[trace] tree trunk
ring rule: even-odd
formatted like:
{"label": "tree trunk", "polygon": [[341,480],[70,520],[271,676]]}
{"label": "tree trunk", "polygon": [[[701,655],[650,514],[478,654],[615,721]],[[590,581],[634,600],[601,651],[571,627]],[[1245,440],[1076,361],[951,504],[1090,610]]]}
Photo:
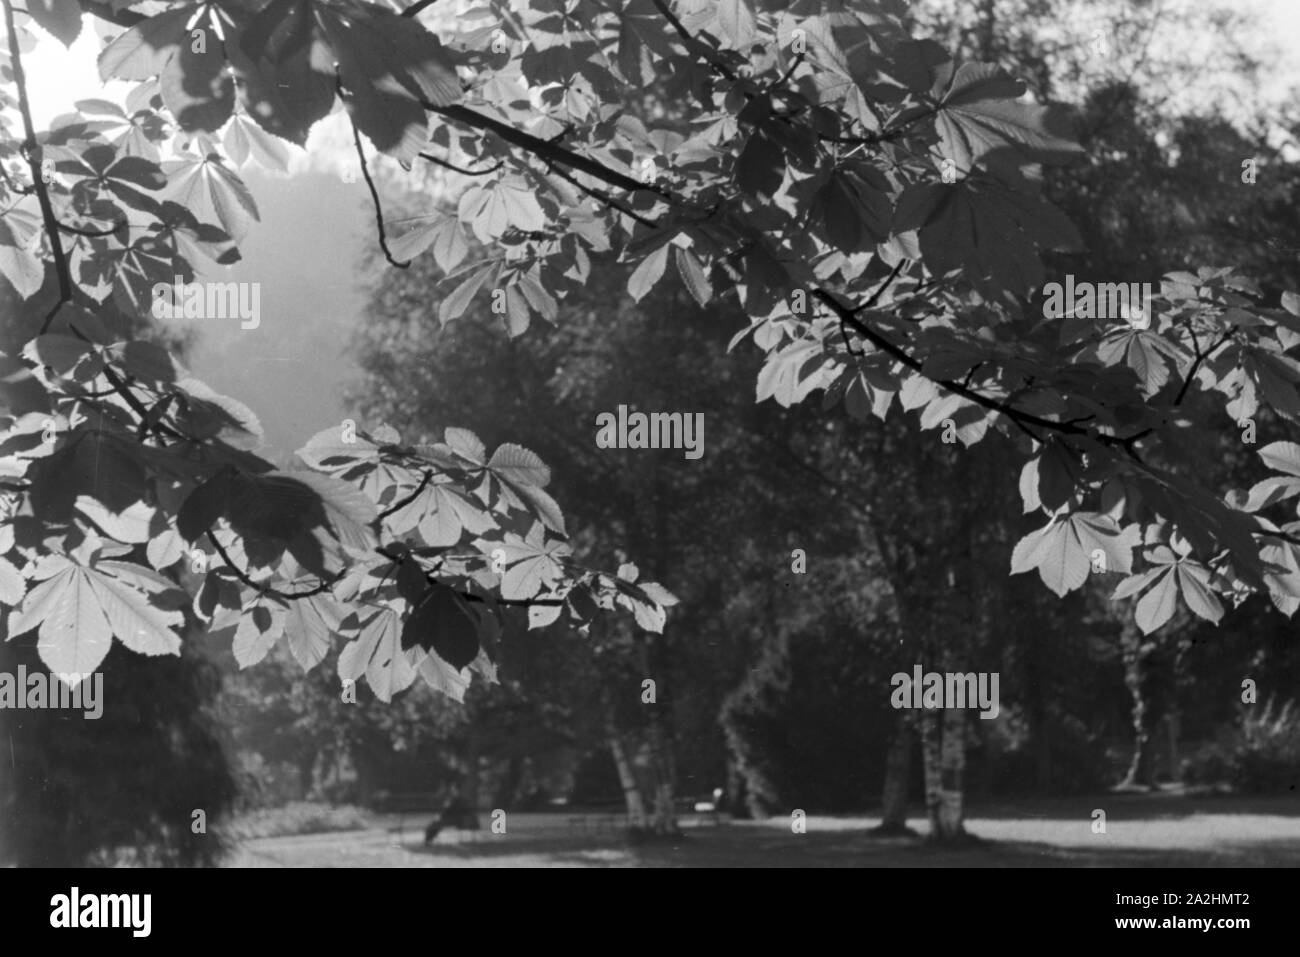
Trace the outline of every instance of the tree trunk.
{"label": "tree trunk", "polygon": [[943,734],[941,749],[940,786],[937,814],[932,819],[932,826],[942,840],[954,840],[965,835],[963,820],[964,810],[963,798],[965,759],[965,711],[960,709],[946,709],[941,714]]}
{"label": "tree trunk", "polygon": [[912,731],[906,712],[898,711],[895,718],[893,734],[886,757],[885,778],[882,790],[882,821],[878,831],[884,833],[907,833],[908,793],[911,761]]}
{"label": "tree trunk", "polygon": [[649,731],[651,751],[650,762],[653,779],[653,809],[652,828],[657,835],[674,834],[678,832],[676,817],[674,780],[675,774],[670,747],[660,712],[652,710],[649,717]]}
{"label": "tree trunk", "polygon": [[1132,756],[1129,768],[1118,788],[1150,787],[1154,786],[1154,771],[1150,751],[1150,735],[1147,718],[1148,706],[1143,687],[1146,654],[1142,646],[1142,635],[1130,620],[1125,625],[1121,634],[1125,672],[1125,683],[1131,695],[1131,716],[1134,739]]}
{"label": "tree trunk", "polygon": [[656,702],[648,705],[647,728],[650,750],[650,765],[653,805],[651,827],[656,834],[669,835],[678,833],[675,803],[675,767],[672,736],[668,718],[671,701],[666,693],[667,657],[662,637],[647,633],[642,635],[641,646],[644,674],[656,676],[658,694]]}
{"label": "tree trunk", "polygon": [[642,830],[647,829],[649,825],[644,798],[637,781],[634,769],[630,761],[622,738],[610,720],[607,725],[607,739],[617,770],[624,796],[629,826]]}
{"label": "tree trunk", "polygon": [[1181,730],[1181,714],[1175,702],[1171,707],[1167,715],[1168,745],[1168,777],[1170,781],[1175,782],[1181,781],[1182,776],[1180,746]]}
{"label": "tree trunk", "polygon": [[944,841],[956,840],[964,836],[962,777],[964,766],[964,714],[959,708],[923,711],[921,722],[922,742],[925,764],[926,801],[931,840]]}

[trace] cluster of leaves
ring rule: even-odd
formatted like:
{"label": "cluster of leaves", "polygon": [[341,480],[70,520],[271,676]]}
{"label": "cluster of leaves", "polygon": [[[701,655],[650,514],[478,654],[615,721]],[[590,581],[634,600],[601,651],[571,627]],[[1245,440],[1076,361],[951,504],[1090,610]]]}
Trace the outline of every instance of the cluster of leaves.
{"label": "cluster of leaves", "polygon": [[492,639],[500,606],[525,605],[531,627],[544,627],[565,614],[581,628],[602,608],[624,607],[645,628],[661,631],[672,596],[655,583],[638,583],[632,565],[611,576],[583,569],[572,560],[560,508],[545,490],[550,472],[535,454],[517,445],[502,445],[491,456],[471,432],[448,428],[444,442],[408,448],[390,428],[368,434],[347,423],[317,434],[297,454],[308,468],[284,472],[242,447],[260,440],[258,421],[247,409],[188,376],[161,347],[149,343],[101,341],[87,335],[93,317],[79,315],[65,322],[85,338],[54,332],[36,337],[6,368],[11,411],[1,442],[15,507],[3,527],[5,558],[0,561],[10,636],[38,629],[41,658],[56,673],[87,674],[100,664],[114,636],[134,651],[150,655],[178,653],[186,604],[212,635],[230,637],[240,665],[256,663],[284,636],[295,659],[307,670],[324,660],[336,636],[349,640],[338,659],[342,679],[365,679],[385,700],[422,674],[434,686],[460,697],[469,667],[491,676],[492,664],[482,647]]}
{"label": "cluster of leaves", "polygon": [[[6,636],[37,632],[41,661],[71,683],[99,668],[114,639],[144,655],[178,654],[186,622],[200,621],[210,635],[228,638],[242,667],[261,661],[282,637],[299,664],[310,670],[342,639],[337,669],[342,680],[365,680],[384,701],[419,677],[459,700],[473,671],[495,681],[490,649],[504,607],[523,606],[534,629],[565,617],[583,629],[600,610],[626,609],[643,629],[661,630],[674,597],[628,564],[612,576],[582,568],[572,557],[560,507],[545,491],[550,471],[532,451],[507,443],[490,454],[468,430],[447,429],[444,441],[407,447],[390,428],[369,434],[349,422],[316,435],[297,454],[303,466],[284,472],[251,451],[261,443],[261,429],[252,411],[191,377],[164,346],[121,336],[147,316],[153,285],[191,278],[196,257],[227,264],[257,212],[252,198],[208,128],[222,125],[224,150],[235,163],[251,154],[266,164],[283,164],[284,146],[245,115],[215,114],[224,79],[209,98],[196,97],[194,78],[213,60],[188,55],[179,40],[195,22],[219,29],[220,10],[203,4],[166,11],[108,46],[100,58],[105,69],[141,79],[123,110],[108,101],[83,101],[37,136],[22,83],[21,54],[31,39],[8,11],[11,43],[0,61],[2,103],[23,120],[19,131],[0,113],[0,160],[20,164],[3,178],[6,236],[0,270],[25,299],[40,291],[52,264],[62,294],[39,332],[15,355],[1,357],[5,411],[0,438],[5,508],[0,530],[0,603],[7,607]],[[34,6],[32,17],[67,43],[76,31],[57,29],[60,18],[81,19],[77,5]],[[176,127],[193,133],[184,144],[170,138]]]}
{"label": "cluster of leaves", "polygon": [[[997,428],[1021,443],[1025,508],[1049,519],[1015,551],[1013,571],[1036,569],[1058,594],[1078,587],[1091,571],[1121,572],[1148,631],[1167,619],[1176,595],[1205,618],[1252,590],[1266,590],[1287,613],[1300,597],[1295,528],[1258,514],[1294,495],[1290,445],[1267,446],[1262,459],[1284,474],[1222,499],[1179,462],[1177,436],[1204,395],[1217,395],[1234,423],[1266,407],[1284,422],[1298,415],[1295,301],[1264,309],[1251,285],[1224,269],[1169,276],[1145,326],[1081,315],[1047,321],[1030,300],[1046,277],[1040,253],[1078,247],[1076,229],[1042,196],[1042,166],[1083,159],[1056,110],[1023,100],[1024,86],[990,65],[956,64],[936,42],[912,39],[902,0],[723,0],[497,0],[460,15],[440,39],[418,20],[360,0],[224,0],[147,12],[85,0],[84,8],[125,29],[100,55],[101,75],[142,84],[123,116],[87,102],[42,137],[0,129],[0,149],[27,162],[32,183],[13,186],[0,269],[28,296],[51,260],[61,282],[60,308],[11,368],[9,386],[27,396],[3,437],[31,531],[15,519],[15,540],[29,550],[21,581],[61,582],[20,603],[18,625],[40,625],[50,646],[68,643],[64,594],[97,596],[107,629],[157,653],[176,614],[157,568],[118,560],[142,550],[160,561],[202,534],[230,560],[206,576],[194,608],[218,630],[232,629],[246,661],[286,629],[304,665],[321,660],[329,633],[352,636],[345,671],[358,674],[405,642],[454,665],[476,662],[484,592],[529,604],[534,623],[622,602],[646,625],[659,625],[670,595],[617,578],[576,571],[564,553],[562,521],[523,451],[507,445],[490,459],[461,432],[425,452],[402,448],[394,435],[361,435],[350,452],[319,436],[302,453],[317,475],[279,474],[227,440],[250,429],[247,411],[188,379],[165,357],[104,333],[71,304],[105,301],[138,316],[143,288],[198,255],[224,262],[257,210],[222,153],[276,160],[275,136],[303,144],[311,125],[342,104],[357,134],[400,163],[426,160],[454,172],[424,224],[386,245],[389,260],[430,251],[448,278],[439,319],[453,321],[477,294],[491,290],[512,336],[557,315],[559,300],[589,276],[593,255],[615,255],[632,266],[628,291],[638,299],[673,273],[701,306],[731,289],[752,321],[731,343],[749,336],[766,355],[757,394],[788,405],[819,390],[857,416],[915,409],[923,429],[951,425],[966,446]],[[116,540],[104,529],[134,507],[148,512],[148,541]],[[66,41],[74,5],[33,5],[32,17]],[[160,166],[149,154],[174,126],[197,146]],[[57,655],[60,664],[93,660],[94,650]],[[51,156],[59,185],[36,181]],[[446,645],[418,639],[435,622]],[[508,569],[491,569],[491,548],[504,554]],[[471,261],[469,233],[489,251]]]}

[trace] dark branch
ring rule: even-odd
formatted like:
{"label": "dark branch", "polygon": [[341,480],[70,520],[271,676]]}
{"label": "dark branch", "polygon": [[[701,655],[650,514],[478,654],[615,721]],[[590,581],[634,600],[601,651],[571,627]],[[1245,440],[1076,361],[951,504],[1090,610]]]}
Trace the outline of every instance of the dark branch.
{"label": "dark branch", "polygon": [[1202,362],[1209,358],[1222,346],[1228,341],[1236,328],[1231,326],[1220,338],[1217,342],[1204,352],[1200,352],[1199,345],[1193,333],[1193,341],[1195,353],[1195,358],[1186,375],[1174,402],[1175,407],[1181,405]]}
{"label": "dark branch", "polygon": [[675,200],[671,192],[653,183],[643,183],[625,174],[608,168],[596,161],[553,142],[536,137],[501,121],[461,105],[438,106],[428,101],[421,101],[425,109],[479,130],[493,133],[512,145],[519,147],[544,161],[556,163],[588,174],[608,185],[633,192],[642,190],[651,192],[667,200]]}
{"label": "dark branch", "polygon": [[739,77],[727,65],[716,58],[711,48],[689,32],[672,11],[665,0],[652,0],[653,4],[669,23],[682,39],[688,50],[693,51],[714,68],[724,77],[732,81],[737,81]]}
{"label": "dark branch", "polygon": [[434,475],[433,470],[427,470],[424,475],[422,480],[413,492],[379,514],[377,519],[382,520],[402,509],[418,498],[431,481]]}
{"label": "dark branch", "polygon": [[437,2],[437,0],[419,0],[402,11],[400,15],[404,17],[415,17],[422,11]]}
{"label": "dark branch", "polygon": [[[554,607],[561,606],[565,603],[565,599],[507,599],[502,597],[488,598],[464,591],[456,590],[456,594],[468,601],[483,603],[490,601],[502,606],[523,607],[544,607],[549,606]],[[382,547],[374,549],[376,553],[395,563],[401,560],[401,556],[395,555]],[[425,577],[426,581],[448,587],[445,583],[438,580],[433,571],[425,571]]]}
{"label": "dark branch", "polygon": [[[349,117],[356,152],[361,170],[370,194],[375,211],[379,245],[388,263],[394,267],[404,269],[409,267],[411,261],[399,262],[393,256],[388,245],[385,225],[380,197],[374,183],[367,166],[363,147],[358,129],[354,121]],[[339,91],[341,97],[342,93],[341,85]]]}
{"label": "dark branch", "polygon": [[[286,593],[254,580],[238,567],[210,529],[206,533],[207,537],[227,565],[240,581],[262,593],[285,600],[299,600],[323,593],[333,587],[334,582],[322,582],[319,586],[302,592]],[[336,576],[335,581],[342,577],[344,569]]]}
{"label": "dark branch", "polygon": [[592,188],[583,184],[575,177],[557,165],[548,161],[548,168],[557,175],[574,186],[588,196],[650,228],[658,228],[659,224],[655,221],[641,215],[614,198],[604,191]]}
{"label": "dark branch", "polygon": [[87,237],[101,237],[111,235],[126,228],[128,224],[124,219],[109,229],[99,230],[87,229],[71,226],[61,222],[58,224],[60,230],[66,233]]}
{"label": "dark branch", "polygon": [[[1123,438],[1048,419],[1029,413],[950,380],[930,379],[938,385],[980,406],[1005,416],[1038,442],[1039,438],[1026,427],[1032,425],[1059,433],[1089,437],[1104,444],[1121,447],[1131,456],[1137,458],[1133,446],[1141,436]],[[923,375],[922,363],[898,346],[859,320],[854,309],[844,305],[824,290],[816,289],[813,294],[824,302],[862,337],[910,369]]]}
{"label": "dark branch", "polygon": [[504,161],[499,161],[494,165],[486,169],[474,170],[467,169],[427,153],[422,152],[417,155],[422,158],[435,164],[466,176],[481,176],[488,175],[502,168]]}
{"label": "dark branch", "polygon": [[24,139],[21,152],[28,165],[34,189],[40,206],[44,228],[51,246],[59,286],[59,299],[42,324],[40,334],[44,335],[53,319],[63,305],[71,301],[74,292],[69,266],[59,233],[59,226],[36,153],[38,144],[28,96],[25,70],[22,60],[11,0],[3,0],[13,75],[18,94],[19,108],[24,130]]}

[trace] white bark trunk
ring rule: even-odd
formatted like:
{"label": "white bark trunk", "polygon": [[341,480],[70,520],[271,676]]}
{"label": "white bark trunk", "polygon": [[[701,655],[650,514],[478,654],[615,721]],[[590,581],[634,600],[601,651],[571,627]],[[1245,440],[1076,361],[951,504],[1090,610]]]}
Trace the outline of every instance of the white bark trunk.
{"label": "white bark trunk", "polygon": [[645,802],[632,765],[622,738],[611,725],[607,730],[608,741],[616,766],[624,796],[629,826],[639,829],[648,828],[648,820]]}

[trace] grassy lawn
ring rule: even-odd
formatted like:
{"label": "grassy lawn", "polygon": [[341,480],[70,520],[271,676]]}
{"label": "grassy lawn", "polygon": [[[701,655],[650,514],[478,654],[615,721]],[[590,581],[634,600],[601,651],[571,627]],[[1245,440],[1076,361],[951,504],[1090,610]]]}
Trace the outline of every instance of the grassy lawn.
{"label": "grassy lawn", "polygon": [[[509,814],[506,835],[484,831],[464,841],[455,833],[443,835],[432,848],[422,845],[423,818],[408,816],[399,836],[396,819],[376,819],[373,826],[353,831],[245,840],[229,863],[234,866],[275,867],[521,867],[840,866],[844,867],[1051,866],[1300,866],[1300,799],[1200,798],[1106,794],[1092,797],[1027,801],[972,809],[966,827],[979,840],[957,848],[934,847],[919,839],[872,837],[877,818],[809,816],[805,835],[792,834],[788,821],[713,823],[685,819],[682,839],[670,843],[631,845],[605,822],[562,814]],[[1106,810],[1106,834],[1092,834],[1092,810]],[[921,818],[909,822],[921,834],[927,829]]]}

